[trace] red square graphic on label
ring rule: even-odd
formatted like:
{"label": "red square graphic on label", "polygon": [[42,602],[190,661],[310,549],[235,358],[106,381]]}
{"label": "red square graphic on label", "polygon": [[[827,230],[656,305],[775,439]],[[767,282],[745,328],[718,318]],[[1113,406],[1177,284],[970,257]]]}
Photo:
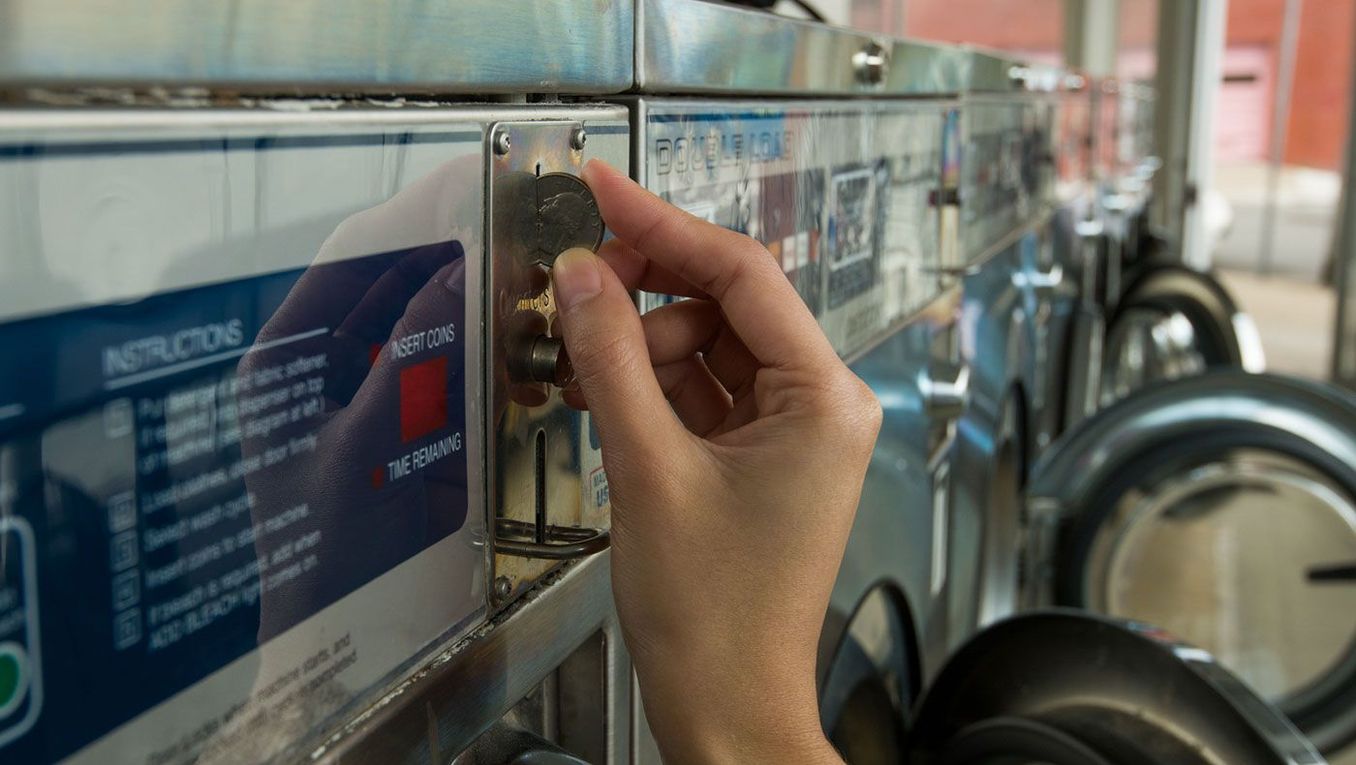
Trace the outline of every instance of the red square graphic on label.
{"label": "red square graphic on label", "polygon": [[447,357],[440,357],[404,368],[400,373],[400,405],[401,437],[403,442],[409,442],[445,426],[448,419],[447,392]]}

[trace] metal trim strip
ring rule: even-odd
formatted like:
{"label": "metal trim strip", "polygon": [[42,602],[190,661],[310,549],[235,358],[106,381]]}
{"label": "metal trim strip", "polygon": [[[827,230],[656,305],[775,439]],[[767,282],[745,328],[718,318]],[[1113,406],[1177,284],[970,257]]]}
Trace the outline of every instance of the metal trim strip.
{"label": "metal trim strip", "polygon": [[[605,552],[567,567],[556,579],[530,594],[478,632],[433,656],[419,673],[390,689],[388,693],[312,753],[313,763],[374,762],[438,762],[440,757],[457,753],[536,686],[588,637],[602,630],[610,645],[622,650],[609,586],[611,552]],[[627,663],[615,655],[609,658],[609,704],[622,711],[630,705]],[[630,724],[620,724],[610,734],[628,735]]]}
{"label": "metal trim strip", "polygon": [[[637,0],[636,87],[646,93],[712,93],[778,95],[941,95],[963,91],[967,52],[963,48],[880,36],[699,0]],[[858,55],[875,49],[885,54],[888,64],[875,77],[863,70]]]}
{"label": "metal trim strip", "polygon": [[364,0],[236,0],[227,3],[214,0],[0,0],[0,87],[163,84],[224,86],[292,93],[342,92],[539,93],[607,94],[625,91],[633,81],[634,1],[630,0],[467,0],[445,3],[399,0],[375,3]]}

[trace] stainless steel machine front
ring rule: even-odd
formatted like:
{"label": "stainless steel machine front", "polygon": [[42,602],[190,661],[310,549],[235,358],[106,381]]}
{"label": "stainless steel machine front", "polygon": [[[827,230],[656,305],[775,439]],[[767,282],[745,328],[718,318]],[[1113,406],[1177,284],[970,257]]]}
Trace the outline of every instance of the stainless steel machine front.
{"label": "stainless steel machine front", "polygon": [[[897,328],[906,319],[940,295],[946,280],[940,259],[939,199],[944,123],[950,107],[946,103],[795,101],[732,102],[642,99],[636,106],[644,157],[637,171],[649,188],[691,213],[762,241],[822,325],[841,356],[854,358]],[[825,136],[852,136],[853,140],[826,141]]]}

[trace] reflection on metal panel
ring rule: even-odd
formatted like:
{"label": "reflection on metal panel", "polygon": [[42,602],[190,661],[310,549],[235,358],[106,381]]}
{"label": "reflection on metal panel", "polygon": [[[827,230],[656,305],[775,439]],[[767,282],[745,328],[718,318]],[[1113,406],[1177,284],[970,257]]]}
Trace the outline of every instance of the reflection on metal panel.
{"label": "reflection on metal panel", "polygon": [[963,90],[970,57],[964,49],[913,41],[876,37],[843,29],[697,0],[639,0],[636,83],[641,90],[652,93],[691,93],[712,92],[774,94],[949,94]]}
{"label": "reflection on metal panel", "polygon": [[[819,320],[842,357],[857,356],[940,293],[940,221],[935,203],[941,180],[943,105],[906,102],[781,102],[727,103],[680,101],[644,101],[644,184],[682,208],[763,242]],[[850,136],[852,140],[824,140],[833,136]],[[652,295],[651,307],[666,300]]]}
{"label": "reflection on metal panel", "polygon": [[1037,216],[1053,201],[1055,190],[1055,150],[1054,99],[978,97],[966,101],[962,113],[962,122],[965,135],[960,190],[960,224],[962,257],[969,264],[981,259],[1008,236]]}
{"label": "reflection on metal panel", "polygon": [[631,86],[634,9],[632,0],[461,0],[440,5],[411,0],[368,1],[270,0],[85,0],[54,3],[43,0],[3,0],[0,4],[0,84],[207,84],[300,92],[342,88],[348,91],[434,90],[446,93],[568,92],[577,94],[617,93]]}

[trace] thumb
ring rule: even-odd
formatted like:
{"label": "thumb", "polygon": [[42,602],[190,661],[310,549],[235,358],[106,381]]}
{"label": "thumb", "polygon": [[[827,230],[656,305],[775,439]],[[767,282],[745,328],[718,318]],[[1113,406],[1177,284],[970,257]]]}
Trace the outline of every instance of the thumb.
{"label": "thumb", "polygon": [[590,251],[578,247],[560,254],[551,271],[564,340],[574,371],[604,445],[604,453],[621,448],[628,451],[666,444],[679,431],[685,433],[672,411],[653,372],[640,317],[629,293],[609,266]]}

